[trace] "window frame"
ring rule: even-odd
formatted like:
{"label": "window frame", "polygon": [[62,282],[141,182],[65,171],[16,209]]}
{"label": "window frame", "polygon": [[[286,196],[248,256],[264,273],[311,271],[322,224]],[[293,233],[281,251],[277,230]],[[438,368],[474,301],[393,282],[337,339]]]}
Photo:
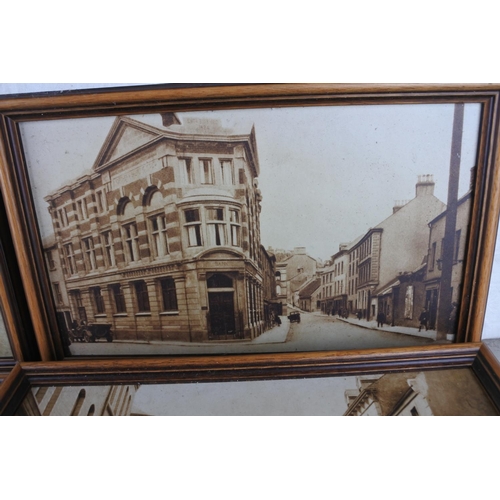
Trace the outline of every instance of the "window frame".
{"label": "window frame", "polygon": [[[190,248],[204,247],[204,241],[202,233],[201,207],[197,207],[195,208],[188,208],[183,210],[184,214],[184,226],[186,229],[186,234],[188,246]],[[197,213],[197,220],[189,221],[187,216],[188,212]],[[190,228],[194,228],[195,237],[197,244],[191,244],[191,233]]]}
{"label": "window frame", "polygon": [[[174,277],[164,277],[159,280],[160,289],[161,293],[161,313],[175,313],[179,311],[178,306],[177,289]],[[170,287],[167,285],[171,285]]]}
{"label": "window frame", "polygon": [[[150,300],[148,286],[145,280],[140,280],[138,281],[134,281],[133,284],[135,296],[135,300],[138,314],[151,314],[151,302]],[[141,289],[138,288],[141,287]]]}
{"label": "window frame", "polygon": [[[168,233],[168,226],[166,214],[163,212],[158,212],[153,214],[148,214],[147,219],[150,247],[153,260],[160,259],[170,256]],[[158,220],[162,222],[162,227],[158,224]],[[155,227],[155,222],[156,224],[156,230]]]}

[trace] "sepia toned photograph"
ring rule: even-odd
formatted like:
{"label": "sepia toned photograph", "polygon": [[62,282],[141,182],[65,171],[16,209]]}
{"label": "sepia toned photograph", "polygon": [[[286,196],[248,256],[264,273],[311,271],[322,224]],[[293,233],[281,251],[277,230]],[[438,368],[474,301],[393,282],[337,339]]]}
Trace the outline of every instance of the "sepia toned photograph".
{"label": "sepia toned photograph", "polygon": [[470,368],[444,370],[311,379],[213,383],[203,384],[184,384],[76,386],[45,386],[32,388],[17,411],[17,415],[32,416],[196,416],[279,416],[292,415],[315,416],[487,416],[498,415],[498,411]]}
{"label": "sepia toned photograph", "polygon": [[21,138],[61,336],[73,355],[190,354],[341,350],[451,343],[455,340],[467,243],[482,109],[480,103],[329,106],[156,113],[139,115],[20,122]]}

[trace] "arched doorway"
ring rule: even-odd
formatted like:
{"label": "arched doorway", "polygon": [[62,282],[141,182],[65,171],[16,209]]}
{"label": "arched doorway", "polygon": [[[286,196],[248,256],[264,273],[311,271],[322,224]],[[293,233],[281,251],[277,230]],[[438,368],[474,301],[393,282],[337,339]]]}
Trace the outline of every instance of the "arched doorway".
{"label": "arched doorway", "polygon": [[218,273],[208,278],[207,282],[209,313],[209,326],[210,328],[209,337],[215,339],[227,338],[229,337],[234,338],[236,334],[235,308],[234,301],[234,290],[233,279],[226,275]]}

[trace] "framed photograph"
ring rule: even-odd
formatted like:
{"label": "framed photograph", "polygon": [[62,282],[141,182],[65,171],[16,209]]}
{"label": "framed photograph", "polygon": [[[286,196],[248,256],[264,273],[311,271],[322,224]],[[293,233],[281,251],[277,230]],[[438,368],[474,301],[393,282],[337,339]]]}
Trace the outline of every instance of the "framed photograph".
{"label": "framed photograph", "polygon": [[171,86],[25,96],[0,99],[1,131],[1,178],[10,226],[39,352],[43,362],[82,356],[192,356],[201,364],[203,357],[272,354],[272,359],[294,359],[292,353],[323,353],[448,347],[457,343],[480,342],[499,213],[498,127],[499,85],[277,85]]}
{"label": "framed photograph", "polygon": [[322,367],[314,362],[316,354],[306,353],[292,361],[270,365],[267,354],[221,358],[217,368],[197,366],[186,358],[116,359],[105,364],[97,359],[18,364],[0,387],[0,415],[47,416],[91,416],[246,415],[414,416],[483,416],[500,414],[499,363],[484,344],[463,344],[451,346],[417,348],[418,354],[410,348],[394,349],[391,356],[339,352],[324,357]]}

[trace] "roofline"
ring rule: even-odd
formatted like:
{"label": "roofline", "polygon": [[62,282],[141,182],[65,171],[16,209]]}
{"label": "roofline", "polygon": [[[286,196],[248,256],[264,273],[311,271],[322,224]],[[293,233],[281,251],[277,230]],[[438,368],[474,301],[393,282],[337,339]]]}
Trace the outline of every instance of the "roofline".
{"label": "roofline", "polygon": [[[469,199],[472,195],[472,191],[470,190],[459,199],[457,201],[457,207],[459,206]],[[428,223],[429,227],[441,218],[445,217],[448,211],[448,210],[447,206],[446,209]]]}

